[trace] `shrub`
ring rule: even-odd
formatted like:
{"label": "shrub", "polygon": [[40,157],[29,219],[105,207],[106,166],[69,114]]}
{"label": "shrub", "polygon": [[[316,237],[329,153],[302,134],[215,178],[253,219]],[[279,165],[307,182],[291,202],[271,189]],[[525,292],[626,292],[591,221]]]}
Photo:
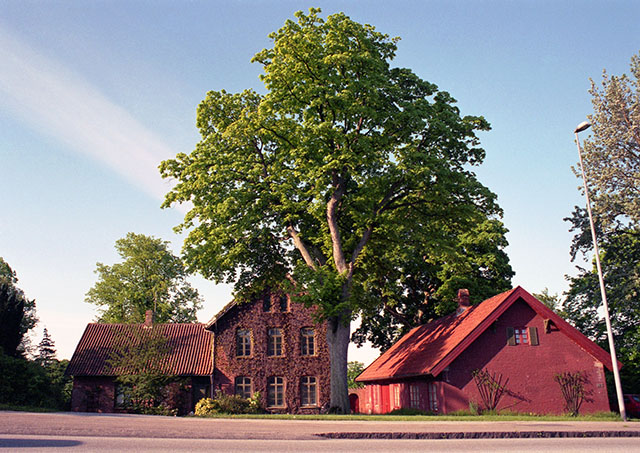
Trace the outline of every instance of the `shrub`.
{"label": "shrub", "polygon": [[419,409],[413,408],[399,408],[392,411],[387,415],[401,415],[405,416],[422,415],[434,415],[432,414]]}
{"label": "shrub", "polygon": [[563,397],[565,401],[565,408],[570,416],[577,416],[581,405],[585,397],[585,383],[587,382],[585,374],[578,371],[576,372],[565,372],[554,375],[554,380],[560,385]]}
{"label": "shrub", "polygon": [[261,395],[259,392],[255,392],[249,399],[236,395],[230,395],[217,390],[215,398],[203,398],[196,404],[195,415],[200,416],[204,416],[223,413],[226,414],[249,414],[262,412]]}

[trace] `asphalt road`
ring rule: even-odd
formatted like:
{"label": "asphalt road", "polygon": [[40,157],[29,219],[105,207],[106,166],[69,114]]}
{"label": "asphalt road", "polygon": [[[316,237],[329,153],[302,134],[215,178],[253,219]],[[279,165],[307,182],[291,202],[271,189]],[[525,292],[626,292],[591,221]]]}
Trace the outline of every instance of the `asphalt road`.
{"label": "asphalt road", "polygon": [[632,431],[640,433],[640,423],[604,422],[391,422],[343,421],[212,419],[162,417],[131,415],[58,413],[49,414],[14,412],[0,412],[0,451],[24,450],[29,452],[92,451],[160,451],[218,451],[233,452],[256,451],[366,452],[370,453],[394,451],[403,452],[423,451],[472,452],[496,451],[621,452],[640,452],[640,438],[502,439],[447,440],[326,439],[317,435],[323,433],[368,433],[489,432],[556,431],[560,432],[603,431]]}
{"label": "asphalt road", "polygon": [[404,453],[419,452],[526,452],[552,452],[573,453],[596,452],[628,453],[640,451],[640,442],[637,438],[591,439],[504,439],[444,440],[345,440],[341,439],[321,440],[257,440],[221,439],[169,439],[147,438],[92,437],[26,436],[8,436],[0,435],[0,450],[16,451],[23,450],[33,453],[44,452],[48,453],[65,451],[74,452],[166,452],[299,452],[346,452],[350,453],[363,452],[371,453],[396,451]]}

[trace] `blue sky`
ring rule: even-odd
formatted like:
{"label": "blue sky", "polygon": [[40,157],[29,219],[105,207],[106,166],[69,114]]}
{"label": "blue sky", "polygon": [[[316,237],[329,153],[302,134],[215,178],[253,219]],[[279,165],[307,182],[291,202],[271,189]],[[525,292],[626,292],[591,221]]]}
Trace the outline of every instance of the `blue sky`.
{"label": "blue sky", "polygon": [[[267,35],[281,26],[296,11],[319,5],[325,15],[342,11],[355,20],[374,25],[380,32],[402,37],[394,65],[408,68],[455,96],[463,114],[484,115],[494,129],[480,135],[488,157],[477,173],[481,181],[497,194],[509,232],[509,255],[516,274],[513,282],[532,292],[563,292],[567,287],[564,276],[575,272],[568,253],[571,237],[564,219],[576,204],[584,204],[570,168],[578,159],[572,131],[591,111],[589,78],[599,81],[603,68],[616,75],[628,71],[629,58],[639,50],[640,3],[633,1],[358,1],[266,1],[262,0],[192,1],[0,1],[0,238],[0,254],[18,273],[20,287],[36,301],[41,327],[49,328],[61,358],[69,358],[87,322],[95,318],[95,308],[84,302],[84,295],[95,282],[95,262],[111,264],[117,259],[113,243],[130,231],[164,238],[179,252],[182,240],[171,231],[183,218],[180,209],[160,210],[159,205],[168,187],[156,171],[159,161],[193,149],[199,137],[195,124],[195,108],[209,90],[239,91],[248,88],[264,91],[258,77],[262,69],[249,61],[256,52],[271,45]],[[230,298],[231,289],[195,278],[206,303],[198,318],[203,321],[214,315]],[[370,361],[376,353],[354,350],[349,358]]]}

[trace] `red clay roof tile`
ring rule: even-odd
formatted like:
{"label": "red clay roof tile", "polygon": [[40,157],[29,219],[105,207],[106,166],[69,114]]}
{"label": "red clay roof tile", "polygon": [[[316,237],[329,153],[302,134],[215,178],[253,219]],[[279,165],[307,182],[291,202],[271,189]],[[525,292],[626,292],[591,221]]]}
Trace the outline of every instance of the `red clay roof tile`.
{"label": "red clay roof tile", "polygon": [[[141,324],[105,324],[93,323],[88,325],[80,340],[67,369],[66,374],[74,376],[112,376],[116,374],[109,363],[110,358],[115,350],[123,345],[127,338],[143,338],[150,333],[150,329]],[[160,359],[163,372],[174,375],[189,376],[207,376],[211,374],[212,367],[211,350],[212,334],[205,330],[203,324],[194,323],[190,324],[153,324],[154,331],[167,339],[168,353]]]}

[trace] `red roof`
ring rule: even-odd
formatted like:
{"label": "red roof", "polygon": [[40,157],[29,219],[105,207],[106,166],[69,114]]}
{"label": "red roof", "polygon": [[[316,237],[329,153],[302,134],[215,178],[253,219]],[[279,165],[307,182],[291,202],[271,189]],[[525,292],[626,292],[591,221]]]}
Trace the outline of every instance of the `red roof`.
{"label": "red roof", "polygon": [[142,341],[150,336],[152,332],[167,339],[167,352],[161,357],[159,365],[163,373],[174,375],[189,376],[207,376],[211,374],[212,368],[212,334],[205,330],[203,324],[196,323],[186,324],[154,324],[152,328],[141,324],[105,324],[93,323],[88,325],[80,340],[67,369],[66,374],[74,376],[112,376],[116,374],[109,363],[113,353],[132,341]]}
{"label": "red roof", "polygon": [[500,316],[517,300],[522,300],[544,319],[550,319],[556,327],[581,347],[611,370],[610,355],[522,288],[518,286],[511,290],[497,295],[475,306],[469,308],[458,316],[454,313],[411,330],[363,371],[355,380],[362,382],[414,376],[429,375],[437,376],[492,324]]}

